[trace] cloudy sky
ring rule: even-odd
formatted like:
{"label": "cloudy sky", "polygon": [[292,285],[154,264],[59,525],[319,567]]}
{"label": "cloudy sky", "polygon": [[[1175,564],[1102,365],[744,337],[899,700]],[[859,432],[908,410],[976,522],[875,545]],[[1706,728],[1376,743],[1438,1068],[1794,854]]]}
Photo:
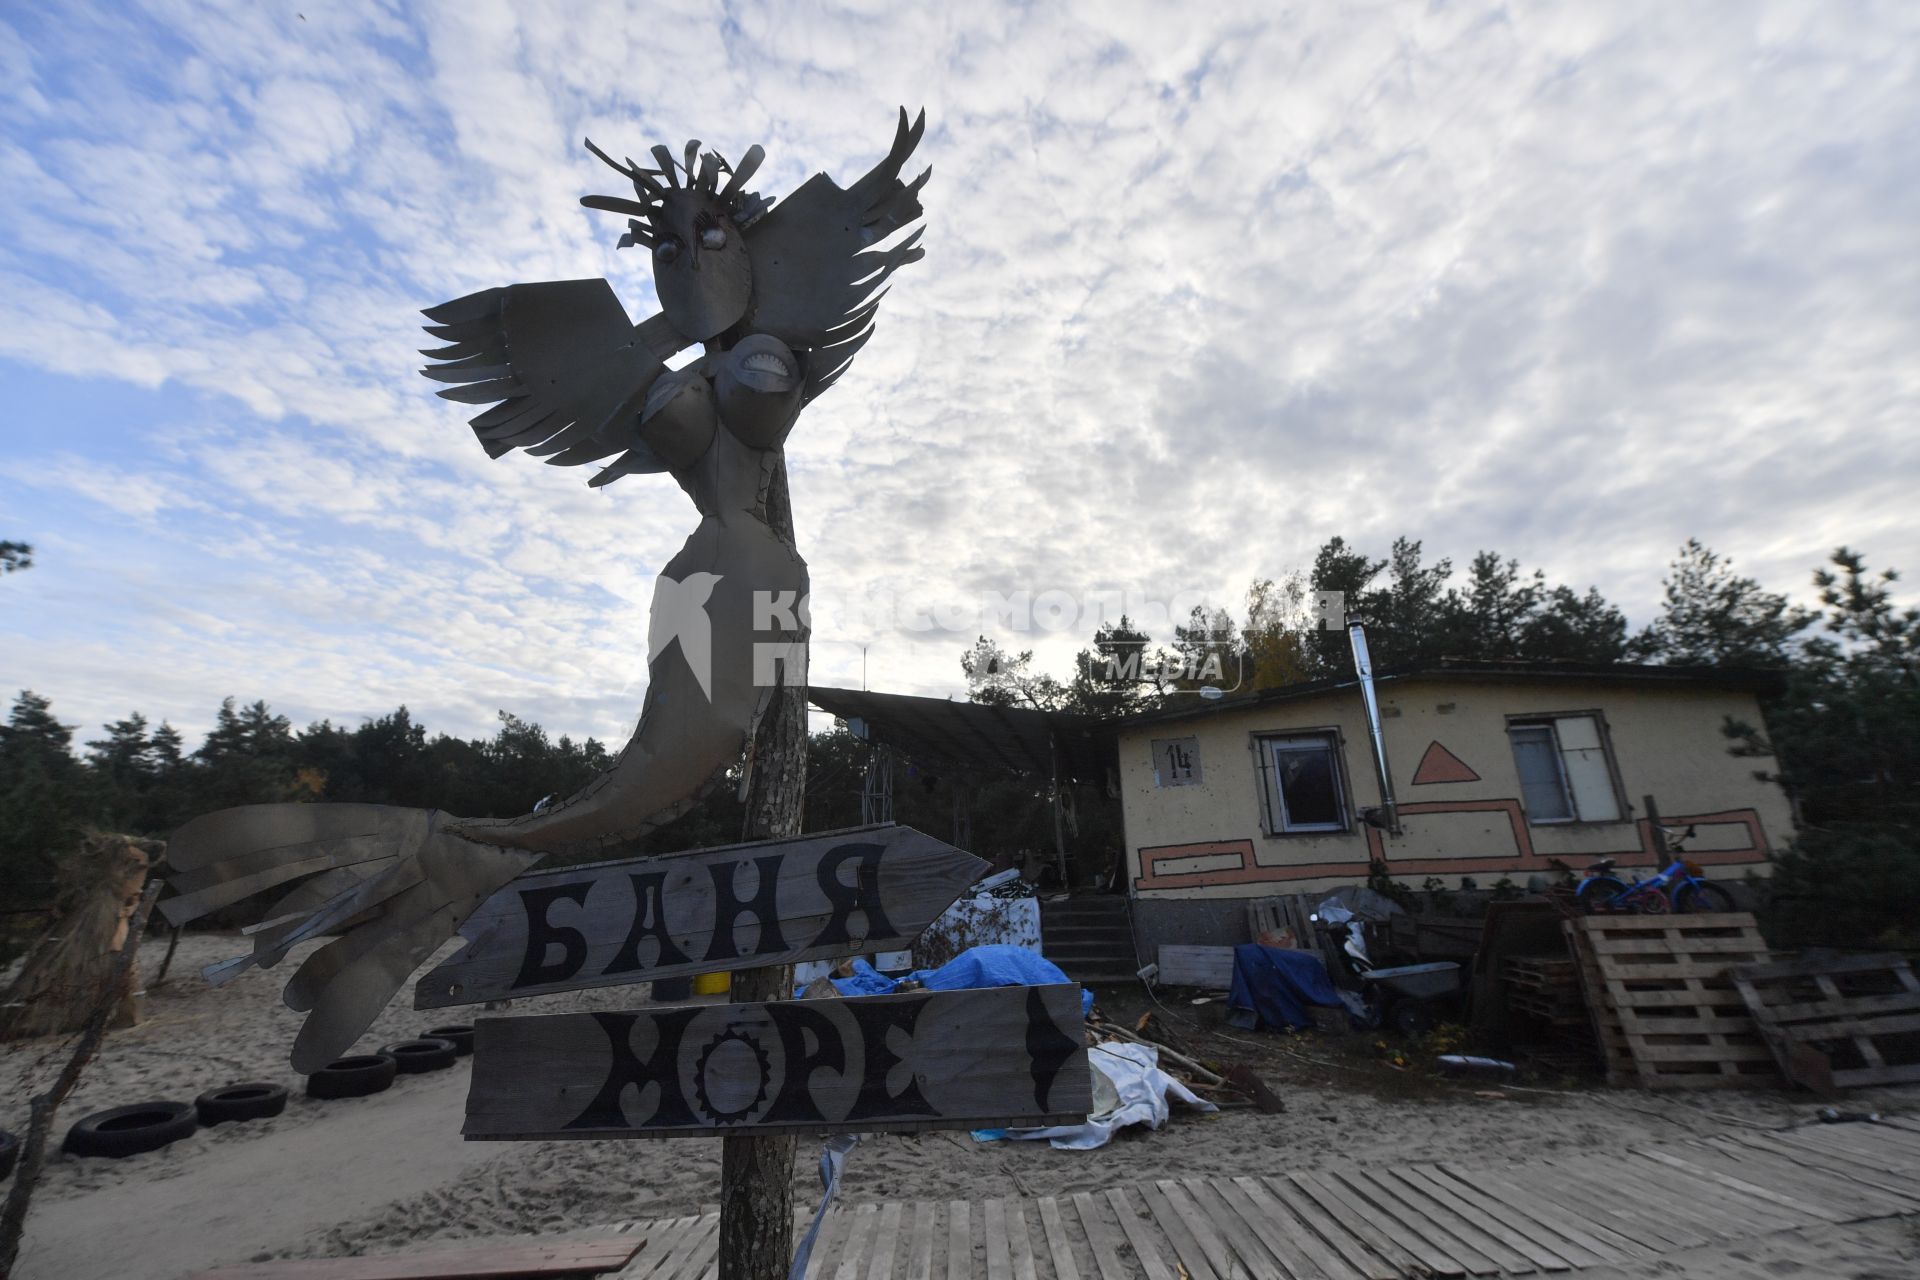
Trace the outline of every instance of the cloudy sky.
{"label": "cloudy sky", "polygon": [[[0,584],[0,675],[87,729],[135,708],[200,732],[223,694],[265,698],[296,720],[353,720],[406,703],[435,730],[487,733],[497,708],[622,742],[640,703],[650,582],[695,521],[665,476],[588,491],[585,471],[483,456],[458,412],[417,375],[417,307],[504,282],[607,276],[637,319],[656,310],[645,258],[615,249],[621,219],[580,209],[577,196],[619,186],[579,145],[589,135],[619,155],[696,136],[729,156],[765,144],[757,188],[777,198],[818,168],[850,181],[887,149],[898,104],[927,109],[926,261],[902,271],[857,365],[804,416],[790,448],[800,534],[822,605],[814,678],[873,687],[956,692],[966,610],[985,593],[1207,592],[1234,603],[1254,575],[1284,575],[1336,532],[1377,551],[1402,532],[1459,561],[1490,546],[1649,617],[1673,548],[1696,535],[1772,585],[1795,589],[1836,543],[1920,570],[1920,163],[1920,10],[1908,3],[1127,5],[566,3],[351,5],[320,0],[72,5],[31,0],[0,10],[0,348],[0,537],[33,541],[38,565]],[[961,614],[956,633],[831,604],[890,593]],[[1062,662],[1076,634],[1002,638]]]}

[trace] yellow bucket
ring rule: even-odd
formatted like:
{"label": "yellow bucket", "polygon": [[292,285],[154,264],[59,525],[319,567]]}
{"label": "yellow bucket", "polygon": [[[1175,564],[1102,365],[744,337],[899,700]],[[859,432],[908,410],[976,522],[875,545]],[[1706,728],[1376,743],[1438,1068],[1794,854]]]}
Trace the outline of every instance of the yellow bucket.
{"label": "yellow bucket", "polygon": [[726,972],[699,974],[692,979],[692,990],[694,995],[724,995],[730,992],[730,974]]}

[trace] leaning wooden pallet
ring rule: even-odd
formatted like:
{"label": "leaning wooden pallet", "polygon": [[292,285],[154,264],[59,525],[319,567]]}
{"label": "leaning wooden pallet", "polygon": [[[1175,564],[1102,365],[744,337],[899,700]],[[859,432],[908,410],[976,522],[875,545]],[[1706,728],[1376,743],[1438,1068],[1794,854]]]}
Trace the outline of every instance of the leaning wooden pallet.
{"label": "leaning wooden pallet", "polygon": [[1782,1072],[1790,1080],[1826,1094],[1850,1086],[1920,1082],[1920,983],[1905,956],[1889,954],[1814,957],[1779,963],[1742,965],[1729,975]]}
{"label": "leaning wooden pallet", "polygon": [[1637,1083],[1638,1072],[1624,1035],[1618,1015],[1605,998],[1605,985],[1586,931],[1575,928],[1577,921],[1569,918],[1563,925],[1569,948],[1577,966],[1585,998],[1586,1011],[1592,1027],[1596,1046],[1607,1083],[1616,1087]]}
{"label": "leaning wooden pallet", "polygon": [[1568,921],[1566,927],[1581,969],[1610,1081],[1657,1089],[1768,1085],[1777,1080],[1773,1057],[1726,972],[1730,967],[1769,958],[1754,918],[1746,912],[1675,916],[1589,916]]}

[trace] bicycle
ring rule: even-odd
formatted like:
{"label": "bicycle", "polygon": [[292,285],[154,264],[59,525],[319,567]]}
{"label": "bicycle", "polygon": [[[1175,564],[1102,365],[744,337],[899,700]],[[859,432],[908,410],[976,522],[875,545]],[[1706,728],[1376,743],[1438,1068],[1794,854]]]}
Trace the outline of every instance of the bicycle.
{"label": "bicycle", "polygon": [[[1672,863],[1658,874],[1644,882],[1636,877],[1630,885],[1609,874],[1617,864],[1615,858],[1603,858],[1589,865],[1574,895],[1586,914],[1616,913],[1645,914],[1730,912],[1736,908],[1728,890],[1707,881],[1696,864],[1677,856]],[[1668,854],[1683,854],[1682,842],[1696,834],[1693,825],[1682,831],[1656,826],[1660,841]]]}

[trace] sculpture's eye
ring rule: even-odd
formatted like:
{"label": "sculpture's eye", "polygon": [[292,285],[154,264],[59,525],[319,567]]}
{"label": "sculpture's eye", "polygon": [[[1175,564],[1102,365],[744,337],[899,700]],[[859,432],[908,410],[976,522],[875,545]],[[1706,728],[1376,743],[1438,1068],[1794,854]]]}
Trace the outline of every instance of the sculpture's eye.
{"label": "sculpture's eye", "polygon": [[664,264],[670,262],[679,255],[683,246],[678,238],[669,236],[661,239],[656,245],[654,251],[654,256],[657,262]]}
{"label": "sculpture's eye", "polygon": [[700,237],[702,247],[711,250],[719,250],[725,248],[727,241],[726,231],[722,228],[717,226],[710,226],[703,230]]}

